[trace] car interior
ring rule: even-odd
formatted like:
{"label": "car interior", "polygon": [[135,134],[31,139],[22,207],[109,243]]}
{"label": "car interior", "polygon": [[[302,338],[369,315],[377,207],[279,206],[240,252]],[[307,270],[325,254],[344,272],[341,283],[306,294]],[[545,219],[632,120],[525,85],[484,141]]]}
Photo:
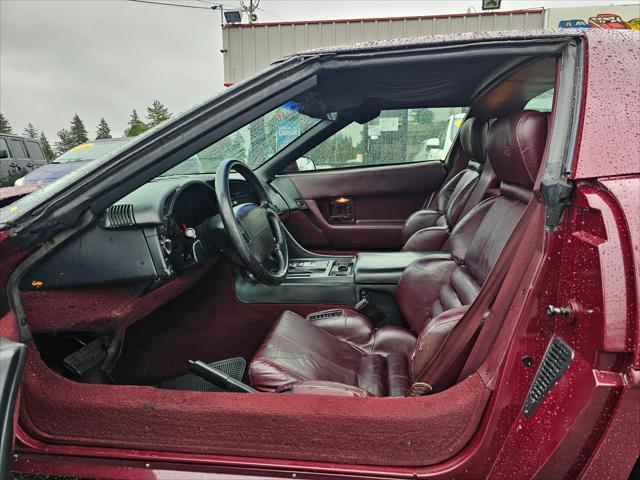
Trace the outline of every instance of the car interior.
{"label": "car interior", "polygon": [[20,300],[33,340],[29,345],[20,419],[23,428],[42,441],[247,456],[258,450],[267,457],[405,466],[435,464],[456,454],[476,432],[492,394],[480,369],[490,356],[503,319],[487,314],[501,302],[498,293],[515,258],[528,258],[543,242],[544,216],[539,186],[553,121],[559,54],[508,56],[497,50],[484,56],[465,59],[444,54],[432,63],[416,57],[390,66],[374,62],[366,68],[335,67],[320,75],[315,86],[292,97],[281,108],[259,115],[226,137],[226,151],[218,143],[198,153],[200,172],[173,170],[144,184],[105,209],[98,219],[33,265],[20,279]]}

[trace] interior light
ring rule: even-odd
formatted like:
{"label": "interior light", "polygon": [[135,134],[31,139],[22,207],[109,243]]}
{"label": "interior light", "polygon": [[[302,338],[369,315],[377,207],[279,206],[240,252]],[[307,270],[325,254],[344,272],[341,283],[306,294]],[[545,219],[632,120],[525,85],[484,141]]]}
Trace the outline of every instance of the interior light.
{"label": "interior light", "polygon": [[350,202],[350,199],[346,197],[340,197],[335,200],[335,203],[342,204],[346,204]]}

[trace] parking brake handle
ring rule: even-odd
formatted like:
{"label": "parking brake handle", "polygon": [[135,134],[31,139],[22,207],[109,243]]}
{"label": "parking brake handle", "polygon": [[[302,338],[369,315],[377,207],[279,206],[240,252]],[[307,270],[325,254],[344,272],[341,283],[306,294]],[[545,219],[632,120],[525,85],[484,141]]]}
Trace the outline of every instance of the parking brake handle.
{"label": "parking brake handle", "polygon": [[256,390],[240,381],[209,365],[201,361],[197,360],[196,361],[188,360],[188,369],[194,374],[230,392],[249,393],[256,393]]}

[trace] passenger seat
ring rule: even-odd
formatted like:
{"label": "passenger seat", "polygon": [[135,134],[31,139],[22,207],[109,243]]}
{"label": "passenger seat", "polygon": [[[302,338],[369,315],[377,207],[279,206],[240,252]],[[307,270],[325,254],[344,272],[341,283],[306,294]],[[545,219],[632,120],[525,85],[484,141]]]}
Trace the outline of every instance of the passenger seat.
{"label": "passenger seat", "polygon": [[[521,216],[533,198],[533,192],[546,144],[548,120],[547,114],[535,111],[520,111],[496,120],[490,127],[488,153],[500,183],[500,194],[487,199],[476,206],[459,222],[450,239],[452,258],[443,259],[439,256],[428,256],[412,263],[403,273],[396,292],[398,305],[410,329],[389,325],[376,328],[368,317],[352,310],[340,309],[317,312],[304,318],[290,311],[284,312],[271,328],[249,365],[249,378],[253,387],[262,391],[288,391],[293,393],[359,396],[402,396],[412,391],[412,385],[439,391],[456,382],[460,368],[458,357],[449,358],[452,353],[441,349],[448,336],[456,334],[456,326],[479,295],[509,238],[521,221]],[[437,383],[423,384],[433,360],[441,354],[452,367]]]}
{"label": "passenger seat", "polygon": [[[460,128],[459,139],[462,150],[469,160],[466,168],[458,173],[444,184],[429,204],[430,208],[420,210],[412,214],[405,223],[402,232],[403,251],[427,251],[440,250],[445,243],[451,231],[463,215],[484,198],[487,190],[495,182],[495,178],[490,167],[485,167],[486,145],[488,122],[482,119],[471,117],[466,120]],[[480,183],[481,175],[484,169],[487,169]]]}

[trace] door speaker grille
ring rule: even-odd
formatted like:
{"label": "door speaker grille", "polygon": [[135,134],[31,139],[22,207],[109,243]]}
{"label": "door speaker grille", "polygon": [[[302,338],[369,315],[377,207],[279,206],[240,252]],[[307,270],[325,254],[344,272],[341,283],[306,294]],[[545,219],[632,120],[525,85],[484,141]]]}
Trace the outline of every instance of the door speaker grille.
{"label": "door speaker grille", "polygon": [[552,388],[565,373],[574,357],[574,351],[562,340],[558,337],[554,337],[549,345],[539,368],[532,386],[529,391],[523,409],[523,414],[525,418],[529,418],[550,392]]}

